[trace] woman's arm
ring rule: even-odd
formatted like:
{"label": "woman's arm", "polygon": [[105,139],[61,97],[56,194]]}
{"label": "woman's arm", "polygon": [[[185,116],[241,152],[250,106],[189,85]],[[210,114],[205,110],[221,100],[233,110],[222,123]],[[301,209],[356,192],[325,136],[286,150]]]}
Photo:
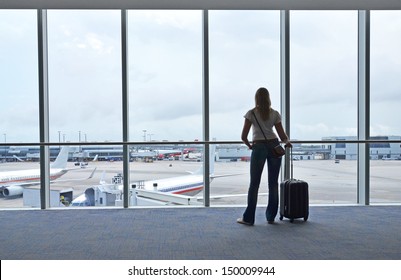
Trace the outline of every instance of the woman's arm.
{"label": "woman's arm", "polygon": [[292,147],[292,145],[288,138],[287,134],[285,132],[281,122],[280,122],[276,124],[275,123],[275,128],[282,142],[284,142],[286,147]]}
{"label": "woman's arm", "polygon": [[250,129],[252,125],[251,121],[247,119],[245,119],[243,127],[241,136],[241,140],[247,145],[249,149],[252,149],[252,145],[250,144],[248,140],[248,136]]}

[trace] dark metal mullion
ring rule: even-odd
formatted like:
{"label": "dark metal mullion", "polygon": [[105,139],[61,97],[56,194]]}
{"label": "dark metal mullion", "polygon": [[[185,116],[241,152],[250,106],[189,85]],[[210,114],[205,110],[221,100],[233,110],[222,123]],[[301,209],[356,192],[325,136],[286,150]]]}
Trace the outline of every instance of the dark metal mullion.
{"label": "dark metal mullion", "polygon": [[130,182],[129,157],[129,144],[125,144],[129,141],[129,86],[128,53],[128,37],[127,14],[127,10],[121,10],[121,46],[122,68],[122,122],[123,126],[122,130],[123,132],[123,173],[123,194],[124,192],[123,200],[123,204],[124,208],[129,208],[129,186]]}
{"label": "dark metal mullion", "polygon": [[[280,13],[280,64],[281,94],[280,92],[281,100],[281,108],[282,120],[283,126],[289,138],[290,136],[290,71],[290,12],[287,10],[281,10]],[[284,158],[284,162],[282,172],[282,177],[287,180],[290,176],[290,154],[287,152]]]}
{"label": "dark metal mullion", "polygon": [[[48,83],[48,56],[47,33],[47,10],[38,9],[37,12],[38,44],[38,74],[39,96],[39,117],[40,139],[40,143],[49,143],[49,106]],[[40,193],[41,209],[46,209],[50,207],[50,162],[49,145],[40,145],[40,185],[41,183]]]}
{"label": "dark metal mullion", "polygon": [[[360,141],[368,140],[370,136],[370,54],[370,11],[365,10],[363,11],[358,11],[358,136],[357,136]],[[370,201],[370,162],[369,143],[359,143],[358,145],[357,190],[357,204],[369,205]]]}
{"label": "dark metal mullion", "polygon": [[203,47],[203,140],[208,143],[204,143],[204,165],[204,189],[203,193],[204,197],[204,206],[209,208],[210,204],[210,161],[215,159],[210,157],[209,133],[210,128],[209,115],[209,45],[208,14],[209,10],[203,10],[203,41],[202,39]]}

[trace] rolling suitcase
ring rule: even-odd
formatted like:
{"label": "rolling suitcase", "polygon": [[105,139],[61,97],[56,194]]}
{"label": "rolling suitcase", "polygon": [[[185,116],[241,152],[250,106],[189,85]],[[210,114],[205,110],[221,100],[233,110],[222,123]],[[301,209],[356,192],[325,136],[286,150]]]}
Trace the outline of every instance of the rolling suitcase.
{"label": "rolling suitcase", "polygon": [[290,219],[290,223],[294,221],[294,219],[302,218],[307,221],[309,214],[309,198],[308,183],[304,181],[295,179],[293,177],[292,148],[291,150],[290,156],[291,160],[291,178],[283,181],[280,185],[280,220],[283,220],[284,217]]}

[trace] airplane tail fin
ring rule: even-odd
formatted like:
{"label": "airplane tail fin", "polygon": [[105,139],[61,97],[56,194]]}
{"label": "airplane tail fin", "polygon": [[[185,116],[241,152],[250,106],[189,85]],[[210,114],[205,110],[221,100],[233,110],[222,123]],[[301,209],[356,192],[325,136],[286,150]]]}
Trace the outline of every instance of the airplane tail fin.
{"label": "airplane tail fin", "polygon": [[69,146],[63,146],[58,155],[55,161],[52,163],[51,168],[58,169],[65,169],[67,165],[68,158],[69,152]]}
{"label": "airplane tail fin", "polygon": [[101,185],[106,184],[105,175],[106,174],[104,170],[101,177],[99,184],[100,182]]}
{"label": "airplane tail fin", "polygon": [[210,145],[210,175],[213,175],[214,173],[215,158],[216,150],[216,145]]}
{"label": "airplane tail fin", "polygon": [[13,155],[13,159],[14,157],[17,161],[21,162],[24,162],[24,160],[15,155]]}
{"label": "airplane tail fin", "polygon": [[[210,145],[210,151],[209,149],[210,155],[210,164],[209,166],[210,170],[209,174],[211,175],[214,174],[214,170],[215,156],[216,145]],[[194,174],[203,174],[203,166],[201,166],[198,170],[193,173]]]}

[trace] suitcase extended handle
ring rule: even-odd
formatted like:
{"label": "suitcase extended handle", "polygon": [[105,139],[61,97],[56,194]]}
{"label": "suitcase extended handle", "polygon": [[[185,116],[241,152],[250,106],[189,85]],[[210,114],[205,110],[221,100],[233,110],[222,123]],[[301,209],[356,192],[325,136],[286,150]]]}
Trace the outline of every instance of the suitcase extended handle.
{"label": "suitcase extended handle", "polygon": [[294,179],[293,176],[293,158],[292,151],[292,147],[285,147],[287,151],[288,149],[290,152],[289,151],[290,161],[290,178],[288,179]]}

